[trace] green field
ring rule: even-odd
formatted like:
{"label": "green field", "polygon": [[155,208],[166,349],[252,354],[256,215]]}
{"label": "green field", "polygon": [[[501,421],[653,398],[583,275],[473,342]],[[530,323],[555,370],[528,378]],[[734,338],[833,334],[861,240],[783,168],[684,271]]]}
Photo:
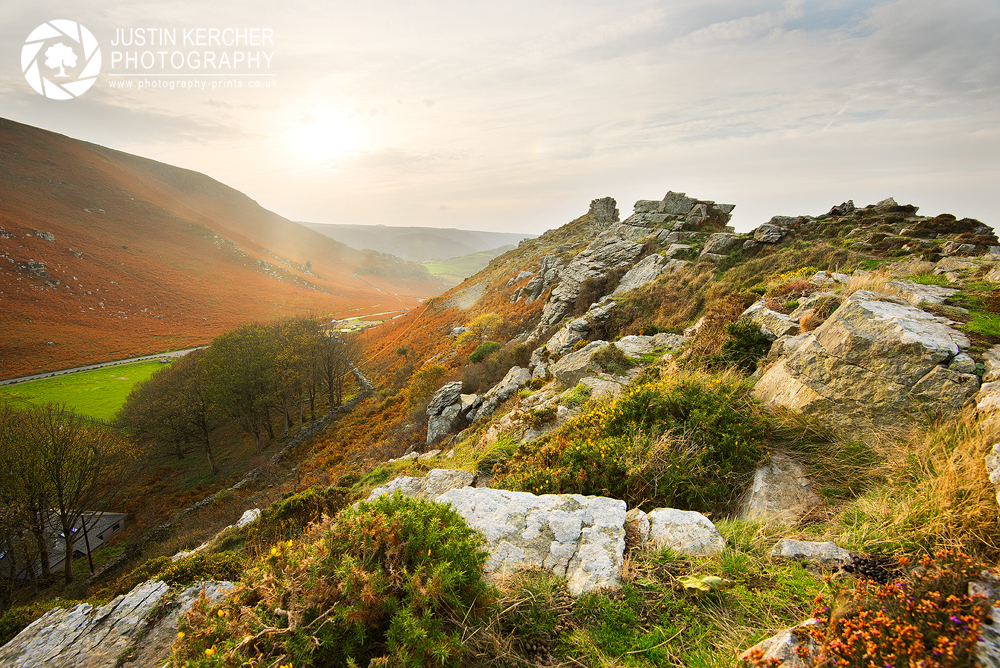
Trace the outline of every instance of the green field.
{"label": "green field", "polygon": [[488,265],[489,261],[512,247],[501,247],[499,248],[451,258],[440,262],[430,262],[422,263],[431,274],[456,285],[460,283],[466,278],[473,275]]}
{"label": "green field", "polygon": [[135,384],[148,378],[164,365],[157,361],[144,361],[79,372],[0,387],[0,399],[16,406],[38,405],[48,403],[65,403],[70,409],[79,414],[104,420],[110,420],[122,405]]}

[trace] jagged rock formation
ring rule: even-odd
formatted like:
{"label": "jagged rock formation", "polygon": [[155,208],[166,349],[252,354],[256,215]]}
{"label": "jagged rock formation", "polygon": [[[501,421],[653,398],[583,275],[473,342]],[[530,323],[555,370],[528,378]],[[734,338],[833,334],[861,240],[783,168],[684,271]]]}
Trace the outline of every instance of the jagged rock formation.
{"label": "jagged rock formation", "polygon": [[646,257],[639,261],[625,274],[612,294],[616,296],[650,283],[663,274],[671,274],[687,264],[685,260],[670,259],[655,253]]}
{"label": "jagged rock formation", "polygon": [[367,501],[371,501],[383,495],[392,494],[398,490],[406,496],[420,499],[433,500],[450,490],[462,488],[472,484],[475,476],[471,473],[463,470],[433,469],[421,478],[405,476],[398,477],[386,484],[376,488],[367,496]]}
{"label": "jagged rock formation", "polygon": [[572,320],[553,335],[545,345],[545,349],[551,354],[564,354],[572,350],[578,341],[586,339],[592,328],[606,320],[611,314],[615,307],[615,302],[611,296],[606,296],[596,303],[580,318]]}
{"label": "jagged rock formation", "polygon": [[568,388],[573,387],[585,377],[600,373],[600,369],[592,360],[593,355],[609,345],[607,341],[594,341],[577,351],[567,354],[551,365],[551,371],[562,386]]}
{"label": "jagged rock formation", "polygon": [[[901,424],[921,412],[947,413],[957,411],[979,388],[979,377],[964,371],[964,358],[959,355],[971,345],[965,335],[950,327],[951,321],[928,313],[912,306],[903,299],[868,291],[858,291],[816,330],[784,341],[782,357],[758,381],[755,392],[762,401],[811,414],[818,414],[834,423],[856,427],[874,419],[886,424]],[[957,361],[961,371],[948,366]]]}
{"label": "jagged rock formation", "polygon": [[527,369],[514,365],[500,382],[484,394],[480,405],[476,408],[472,408],[469,412],[469,421],[475,421],[492,414],[498,406],[511,397],[521,388],[528,384],[531,380],[531,372]]}
{"label": "jagged rock formation", "polygon": [[151,614],[167,601],[167,596],[171,589],[166,583],[151,579],[99,609],[85,603],[70,609],[55,608],[28,626],[16,637],[0,649],[0,666],[51,666],[55,668],[110,668],[118,666],[121,658],[128,655],[141,660],[134,665],[154,665],[166,658],[172,643],[176,638],[177,620],[197,599],[203,590],[212,601],[217,600],[234,587],[233,582],[209,582],[197,583],[181,590],[166,615]]}

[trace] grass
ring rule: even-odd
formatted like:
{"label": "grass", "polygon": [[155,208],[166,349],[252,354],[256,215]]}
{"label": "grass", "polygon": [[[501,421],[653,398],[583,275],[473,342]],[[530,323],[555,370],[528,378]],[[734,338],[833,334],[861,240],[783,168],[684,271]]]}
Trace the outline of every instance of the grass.
{"label": "grass", "polygon": [[136,384],[147,379],[164,365],[156,361],[145,361],[79,372],[0,387],[0,400],[4,400],[15,406],[21,407],[51,403],[64,403],[76,413],[101,420],[110,420],[124,403],[126,398]]}
{"label": "grass", "polygon": [[456,257],[438,262],[422,263],[431,274],[446,281],[457,285],[470,276],[475,274],[487,266],[491,259],[506,251],[494,249]]}

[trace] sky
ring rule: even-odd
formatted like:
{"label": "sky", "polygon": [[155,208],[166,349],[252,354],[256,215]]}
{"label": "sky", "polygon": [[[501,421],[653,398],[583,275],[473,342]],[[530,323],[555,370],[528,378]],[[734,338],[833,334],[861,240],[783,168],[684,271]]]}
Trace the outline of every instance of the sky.
{"label": "sky", "polygon": [[[0,116],[207,174],[293,221],[432,226],[539,234],[585,213],[591,199],[612,196],[625,218],[637,199],[660,199],[669,190],[736,205],[732,223],[747,232],[775,215],[819,214],[850,198],[860,207],[891,196],[930,215],[947,212],[1000,224],[1000,0],[827,0],[576,0],[481,2],[473,0],[372,0],[357,2],[36,0],[0,4]],[[31,89],[22,70],[22,48],[36,27],[55,18],[79,22],[96,37],[103,62],[92,88],[72,100],[51,100]],[[257,44],[196,43],[212,30],[259,37]],[[177,45],[149,45],[162,29],[177,34]]]}

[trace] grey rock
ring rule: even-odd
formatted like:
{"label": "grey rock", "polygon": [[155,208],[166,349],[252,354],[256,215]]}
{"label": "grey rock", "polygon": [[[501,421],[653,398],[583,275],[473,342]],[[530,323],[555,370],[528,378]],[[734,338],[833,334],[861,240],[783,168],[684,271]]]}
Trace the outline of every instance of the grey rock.
{"label": "grey rock", "polygon": [[706,203],[698,203],[693,207],[685,217],[685,222],[695,227],[700,226],[708,219],[708,209]]}
{"label": "grey rock", "polygon": [[590,204],[589,212],[592,216],[595,223],[605,226],[619,221],[619,212],[617,208],[615,199],[610,197],[603,198],[592,200]]}
{"label": "grey rock", "polygon": [[681,335],[666,333],[658,333],[652,337],[652,344],[655,349],[666,349],[671,351],[679,349],[689,342],[689,338]]}
{"label": "grey rock", "polygon": [[574,387],[584,377],[596,373],[599,369],[590,361],[593,354],[607,346],[607,341],[594,341],[577,351],[567,354],[561,358],[550,367],[557,380],[565,387]]}
{"label": "grey rock", "polygon": [[533,276],[532,272],[524,271],[520,271],[518,274],[510,279],[507,284],[508,287],[512,286],[513,284],[522,280],[529,277]]}
{"label": "grey rock", "polygon": [[468,328],[463,326],[457,326],[452,329],[450,334],[452,337],[456,337],[469,330]]}
{"label": "grey rock", "polygon": [[781,226],[769,224],[763,224],[753,231],[753,239],[760,243],[772,244],[777,243],[787,234],[787,230]]}
{"label": "grey rock", "polygon": [[743,242],[743,250],[748,252],[752,252],[757,250],[763,246],[763,244],[753,239],[749,239]]}
{"label": "grey rock", "polygon": [[241,528],[258,520],[261,514],[261,509],[250,509],[244,512],[236,524],[236,528]]}
{"label": "grey rock", "polygon": [[53,243],[56,241],[55,235],[50,232],[41,231],[33,228],[33,233],[38,237],[48,242]]}
{"label": "grey rock", "polygon": [[443,436],[451,432],[458,422],[460,417],[461,409],[461,403],[457,401],[455,403],[443,409],[439,414],[430,416],[428,420],[428,425],[426,443],[431,444]]}
{"label": "grey rock", "polygon": [[784,538],[778,541],[770,553],[774,557],[803,561],[815,564],[829,570],[836,570],[849,562],[853,556],[851,552],[842,549],[832,542],[820,542],[802,541]]}
{"label": "grey rock", "polygon": [[688,197],[683,193],[677,193],[669,190],[662,201],[662,212],[677,215],[687,215],[698,201],[693,198]]}
{"label": "grey rock", "polygon": [[658,508],[648,514],[650,525],[649,541],[660,547],[668,547],[686,554],[697,555],[709,555],[725,548],[725,542],[712,522],[702,514],[692,511],[686,511],[669,508]]}
{"label": "grey rock", "polygon": [[511,397],[522,387],[528,384],[531,380],[531,373],[522,367],[516,366],[511,368],[500,382],[483,395],[483,400],[480,407],[469,413],[469,421],[475,421],[492,414],[499,405]]}
{"label": "grey rock", "polygon": [[728,259],[728,255],[719,254],[715,253],[709,253],[703,252],[699,257],[700,260],[704,260],[710,262],[716,263],[724,261]]}
{"label": "grey rock", "polygon": [[[147,617],[170,590],[166,583],[150,580],[139,585],[127,594],[118,597],[98,609],[85,603],[70,609],[54,608],[31,624],[0,649],[0,666],[52,666],[58,668],[110,668],[117,665],[119,656],[132,646],[141,657],[153,659],[136,665],[151,665],[166,658],[170,645],[176,638],[176,617],[150,621]],[[215,600],[231,589],[233,583],[197,583],[185,590],[177,597],[183,610],[188,609],[204,586],[208,594]],[[158,631],[172,622],[173,628],[167,630],[168,644],[159,643],[159,653],[156,641],[163,633]]]}
{"label": "grey rock", "polygon": [[667,267],[669,260],[657,254],[648,256],[637,263],[625,274],[612,294],[619,295],[654,281],[663,273]]}
{"label": "grey rock", "polygon": [[428,406],[426,413],[429,415],[438,415],[447,407],[455,403],[459,398],[463,386],[461,380],[446,384],[437,390]]}
{"label": "grey rock", "polygon": [[948,413],[959,407],[978,390],[978,379],[973,375],[956,373],[943,366],[970,345],[964,334],[950,327],[951,321],[925,312],[895,298],[867,291],[857,291],[829,318],[788,353],[782,356],[757,382],[754,393],[764,402],[824,417],[834,423],[851,428],[867,426],[873,420],[894,425],[904,424],[912,413]]}
{"label": "grey rock", "polygon": [[621,338],[614,344],[628,356],[637,357],[644,354],[652,354],[654,347],[652,336],[629,335]]}
{"label": "grey rock", "polygon": [[460,404],[460,412],[464,415],[474,408],[478,407],[481,402],[480,396],[477,394],[462,394],[459,396]]}
{"label": "grey rock", "polygon": [[554,334],[545,345],[550,354],[563,354],[572,350],[577,342],[586,339],[591,326],[589,321],[585,318],[579,318],[569,322]]}
{"label": "grey rock", "polygon": [[955,358],[954,357],[948,366],[950,370],[963,374],[974,374],[977,367],[975,360],[971,356],[966,353],[959,353]]}
{"label": "grey rock", "polygon": [[990,453],[986,455],[985,460],[987,476],[989,480],[996,490],[996,496],[998,504],[1000,504],[1000,442],[993,445]]}
{"label": "grey rock", "polygon": [[767,308],[762,299],[754,304],[741,314],[740,319],[749,320],[760,326],[762,333],[772,341],[780,337],[793,334],[798,331],[799,325],[788,316]]}
{"label": "grey rock", "polygon": [[543,258],[539,269],[534,276],[521,291],[526,298],[528,304],[540,297],[542,293],[558,280],[561,262],[555,254],[547,254]]}
{"label": "grey rock", "polygon": [[819,300],[834,299],[839,303],[841,298],[835,293],[824,291],[814,293],[804,298],[799,300],[799,304],[796,308],[788,317],[794,322],[798,323],[802,317],[814,307]]}
{"label": "grey rock", "polygon": [[775,520],[791,524],[796,523],[814,507],[822,503],[822,499],[814,493],[802,467],[795,461],[783,455],[774,455],[769,463],[759,467],[755,472],[754,478],[740,511],[741,517],[768,520]]}
{"label": "grey rock", "polygon": [[[810,619],[796,627],[784,631],[759,643],[742,653],[740,657],[740,661],[748,661],[753,653],[758,650],[762,652],[761,665],[772,665],[776,668],[810,668],[813,664],[812,658],[817,654],[819,648],[808,632],[808,627],[818,624],[816,620]],[[800,654],[806,654],[805,659]]]}
{"label": "grey rock", "polygon": [[449,490],[462,488],[472,484],[474,477],[472,473],[463,470],[433,469],[423,477],[399,476],[388,483],[372,490],[366,500],[370,502],[383,495],[390,495],[398,491],[405,496],[432,501]]}
{"label": "grey rock", "polygon": [[664,202],[657,200],[638,200],[634,205],[634,210],[636,214],[659,214],[664,213]]}
{"label": "grey rock", "polygon": [[911,281],[894,281],[887,284],[893,288],[913,305],[918,307],[921,303],[940,304],[959,291],[955,288],[949,288],[941,286],[917,284]]}
{"label": "grey rock", "polygon": [[985,371],[982,379],[984,383],[1000,380],[1000,344],[992,347],[983,354],[983,360]]}
{"label": "grey rock", "polygon": [[578,383],[591,388],[590,398],[596,400],[606,396],[615,397],[619,396],[623,390],[623,383],[604,376],[591,376],[582,378]]}
{"label": "grey rock", "polygon": [[744,238],[739,235],[723,232],[713,233],[706,241],[702,253],[703,256],[709,254],[727,256],[729,252],[742,246]]}
{"label": "grey rock", "polygon": [[442,451],[439,449],[434,449],[421,454],[417,458],[418,461],[425,461],[437,457]]}
{"label": "grey rock", "polygon": [[691,249],[691,245],[687,244],[675,243],[671,243],[664,253],[664,256],[668,258],[672,258],[680,253]]}
{"label": "grey rock", "polygon": [[579,495],[548,495],[536,496],[530,493],[488,489],[464,488],[450,491],[437,498],[438,502],[449,503],[473,527],[486,537],[489,554],[485,571],[493,576],[524,568],[541,568],[567,578],[570,592],[577,595],[605,587],[618,587],[621,580],[620,572],[623,562],[626,508],[624,501],[602,497],[587,497]]}

